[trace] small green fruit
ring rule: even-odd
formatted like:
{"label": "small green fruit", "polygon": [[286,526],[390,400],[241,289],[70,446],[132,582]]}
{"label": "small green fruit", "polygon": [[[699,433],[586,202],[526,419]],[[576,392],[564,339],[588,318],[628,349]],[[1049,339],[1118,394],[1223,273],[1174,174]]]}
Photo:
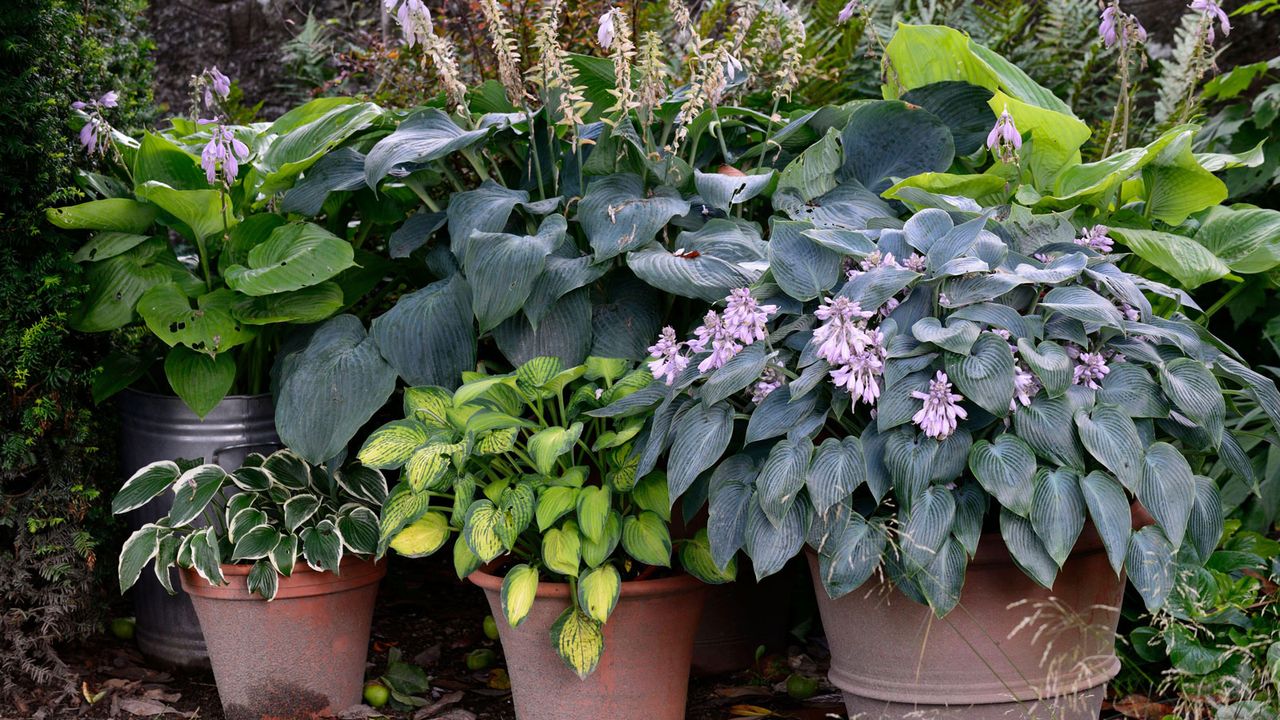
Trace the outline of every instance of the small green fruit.
{"label": "small green fruit", "polygon": [[388,701],[390,697],[390,692],[387,687],[376,681],[371,681],[364,686],[363,695],[364,700],[372,707],[377,708],[383,707]]}
{"label": "small green fruit", "polygon": [[117,638],[123,640],[131,640],[134,638],[136,625],[134,618],[130,617],[120,617],[111,619],[109,628],[111,633]]}
{"label": "small green fruit", "polygon": [[498,640],[499,637],[497,624],[495,618],[491,615],[484,617],[483,626],[483,632],[486,637],[491,640]]}
{"label": "small green fruit", "polygon": [[787,679],[786,683],[788,695],[797,700],[806,700],[812,697],[816,694],[818,687],[818,680],[813,678],[797,674],[792,674]]}
{"label": "small green fruit", "polygon": [[492,650],[486,649],[478,649],[473,651],[466,656],[466,664],[469,670],[476,671],[485,669],[495,664],[496,660],[496,655]]}

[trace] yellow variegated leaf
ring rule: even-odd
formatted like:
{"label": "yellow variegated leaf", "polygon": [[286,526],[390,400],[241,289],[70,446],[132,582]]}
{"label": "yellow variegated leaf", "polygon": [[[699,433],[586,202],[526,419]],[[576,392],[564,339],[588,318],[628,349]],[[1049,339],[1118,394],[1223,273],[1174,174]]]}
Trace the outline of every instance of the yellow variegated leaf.
{"label": "yellow variegated leaf", "polygon": [[420,422],[410,419],[391,422],[374,431],[366,441],[358,454],[358,459],[365,465],[373,468],[384,469],[398,468],[408,461],[416,450],[428,441],[429,435],[428,428]]}
{"label": "yellow variegated leaf", "polygon": [[589,567],[596,567],[605,562],[613,553],[621,538],[622,523],[620,514],[616,511],[611,511],[600,540],[595,542],[588,538],[583,538],[581,546],[581,554],[583,562]]}
{"label": "yellow variegated leaf", "polygon": [[432,554],[445,544],[449,536],[449,527],[448,520],[442,512],[430,511],[403,529],[390,543],[390,547],[402,555],[410,557],[420,557]]}
{"label": "yellow variegated leaf", "polygon": [[612,564],[604,564],[582,576],[578,586],[578,603],[587,616],[602,623],[607,622],[619,598],[621,586],[621,576]]}
{"label": "yellow variegated leaf", "polygon": [[600,623],[586,615],[574,607],[568,607],[552,626],[550,634],[557,652],[566,663],[580,678],[584,679],[594,671],[604,651],[604,640]]}
{"label": "yellow variegated leaf", "polygon": [[482,563],[491,561],[503,551],[503,545],[494,529],[498,519],[498,511],[491,501],[485,500],[473,502],[468,511],[463,530],[463,537],[465,542]]}
{"label": "yellow variegated leaf", "polygon": [[737,570],[736,555],[731,558],[724,569],[717,567],[711,552],[707,530],[705,528],[698,531],[694,538],[683,543],[680,549],[680,558],[681,564],[687,572],[705,583],[712,584],[721,584],[731,582],[735,579]]}
{"label": "yellow variegated leaf", "polygon": [[611,493],[608,488],[595,486],[581,488],[577,500],[577,519],[582,535],[597,542],[602,539],[605,527],[611,507]]}
{"label": "yellow variegated leaf", "polygon": [[454,403],[453,393],[444,388],[434,386],[411,387],[404,390],[404,414],[408,417],[415,417],[424,422],[442,428],[448,428],[447,413],[448,409],[453,407]]}
{"label": "yellow variegated leaf", "polygon": [[495,525],[495,530],[506,549],[514,547],[517,538],[528,526],[534,515],[534,491],[530,485],[523,483],[517,483],[503,492],[498,503],[498,521]]}
{"label": "yellow variegated leaf", "polygon": [[535,598],[538,585],[538,571],[526,564],[519,564],[509,570],[503,581],[501,592],[501,598],[504,615],[512,627],[516,627],[526,618]]}
{"label": "yellow variegated leaf", "polygon": [[560,518],[575,508],[579,490],[575,487],[551,486],[543,489],[539,495],[536,510],[536,518],[539,531],[544,531]]}
{"label": "yellow variegated leaf", "polygon": [[528,448],[538,472],[544,475],[549,475],[557,460],[560,456],[570,451],[581,435],[583,424],[579,422],[568,428],[558,427],[548,427],[537,432],[528,440]]}
{"label": "yellow variegated leaf", "polygon": [[547,568],[562,575],[577,577],[579,570],[581,541],[576,524],[570,521],[560,528],[554,528],[546,532],[543,537],[542,550],[543,560]]}
{"label": "yellow variegated leaf", "polygon": [[453,552],[453,558],[456,575],[460,579],[464,579],[478,568],[482,563],[479,557],[473,552],[465,539],[460,539],[454,543]]}
{"label": "yellow variegated leaf", "polygon": [[518,430],[513,427],[489,432],[483,435],[477,443],[477,451],[482,454],[497,454],[511,450],[514,446]]}
{"label": "yellow variegated leaf", "polygon": [[422,447],[413,453],[405,467],[406,479],[414,490],[431,489],[440,489],[439,484],[449,469],[449,454],[461,448],[462,444],[452,443],[440,443]]}
{"label": "yellow variegated leaf", "polygon": [[670,568],[671,543],[668,525],[655,512],[645,510],[637,516],[625,517],[622,532],[622,544],[627,553],[636,560],[645,564]]}
{"label": "yellow variegated leaf", "polygon": [[515,374],[517,382],[521,389],[532,388],[542,388],[549,383],[563,371],[563,363],[559,358],[550,356],[543,356],[530,359],[516,369]]}

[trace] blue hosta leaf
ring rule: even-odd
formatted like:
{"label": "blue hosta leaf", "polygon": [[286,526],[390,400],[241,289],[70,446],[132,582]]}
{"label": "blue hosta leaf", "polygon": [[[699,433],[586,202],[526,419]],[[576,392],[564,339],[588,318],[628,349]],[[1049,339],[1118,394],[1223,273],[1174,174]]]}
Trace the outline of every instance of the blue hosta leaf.
{"label": "blue hosta leaf", "polygon": [[745,175],[732,175],[716,173],[705,173],[695,170],[694,175],[695,188],[705,204],[710,207],[728,211],[731,205],[745,202],[755,197],[765,190],[773,179],[773,170]]}
{"label": "blue hosta leaf", "polygon": [[[1220,441],[1224,426],[1225,404],[1220,386],[1207,367],[1202,363],[1189,358],[1176,358],[1160,368],[1160,383],[1168,397],[1179,410],[1209,433],[1212,444],[1216,447]],[[1170,538],[1176,546],[1180,543],[1171,533]]]}
{"label": "blue hosta leaf", "polygon": [[1140,481],[1136,489],[1137,498],[1156,520],[1175,549],[1181,545],[1196,497],[1196,482],[1190,467],[1180,451],[1168,443],[1158,442],[1148,447],[1145,455]]}
{"label": "blue hosta leaf", "polygon": [[1065,394],[1072,383],[1074,363],[1064,348],[1054,342],[1046,340],[1036,345],[1025,339],[1018,339],[1017,344],[1019,355],[1028,368],[1040,381],[1050,398],[1058,398]]}
{"label": "blue hosta leaf", "polygon": [[535,329],[523,315],[514,315],[494,329],[493,336],[499,349],[510,363],[518,365],[536,357],[554,356],[570,367],[580,365],[587,357],[592,341],[592,310],[587,288],[581,288],[565,295],[555,302]]}
{"label": "blue hosta leaf", "polygon": [[844,162],[839,174],[845,178],[855,178],[873,192],[880,193],[892,185],[894,179],[906,178],[922,172],[944,172],[950,167],[955,151],[950,129],[936,116],[922,108],[910,106],[900,101],[876,101],[860,106],[853,112],[842,134]]}
{"label": "blue hosta leaf", "polygon": [[772,523],[779,525],[789,513],[799,496],[800,491],[805,485],[807,473],[814,448],[812,442],[805,437],[795,441],[786,440],[774,445],[762,467],[756,481],[757,494],[761,508]]}
{"label": "blue hosta leaf", "polygon": [[687,214],[690,203],[682,198],[673,188],[661,187],[647,194],[640,176],[619,173],[592,181],[588,191],[579,204],[577,217],[599,262],[638,248],[646,244],[674,217]]}
{"label": "blue hosta leaf", "polygon": [[953,494],[956,504],[956,514],[952,529],[952,535],[960,544],[970,557],[976,554],[988,509],[990,496],[977,484],[972,482],[964,482],[957,487]]}
{"label": "blue hosta leaf", "polygon": [[887,543],[887,532],[883,526],[877,523],[869,523],[856,513],[852,513],[840,521],[842,525],[833,532],[819,556],[819,569],[823,586],[830,598],[837,599],[858,588],[869,579],[879,565]]}
{"label": "blue hosta leaf", "polygon": [[754,227],[724,219],[714,219],[695,232],[681,232],[675,242],[675,250],[669,250],[658,242],[650,242],[627,254],[627,266],[641,279],[650,285],[671,294],[713,302],[723,299],[733,288],[749,286],[759,278],[766,265],[765,258],[766,244],[759,239]]}
{"label": "blue hosta leaf", "polygon": [[948,126],[955,140],[957,154],[963,156],[972,154],[984,145],[987,136],[996,118],[987,103],[992,95],[991,90],[971,83],[959,81],[944,81],[927,84],[910,90],[900,97],[906,102],[921,106],[937,116]]}
{"label": "blue hosta leaf", "polygon": [[929,487],[932,474],[932,466],[939,447],[938,441],[915,432],[914,428],[900,428],[887,435],[884,448],[883,461],[895,487],[895,495],[903,511],[910,513],[915,500]]}
{"label": "blue hosta leaf", "polygon": [[1137,487],[1142,471],[1143,445],[1133,421],[1121,407],[1108,404],[1102,404],[1095,407],[1091,413],[1081,410],[1076,411],[1074,418],[1081,442],[1093,457],[1116,476],[1129,489]]}
{"label": "blue hosta leaf", "polygon": [[394,231],[388,239],[388,254],[393,258],[402,258],[409,257],[413,252],[426,245],[432,234],[444,226],[447,221],[447,214],[443,212],[429,212],[423,211],[411,215],[399,228]]}
{"label": "blue hosta leaf", "polygon": [[1012,272],[1036,284],[1055,284],[1076,278],[1085,268],[1088,258],[1082,253],[1077,252],[1057,257],[1045,264],[1043,268],[1039,268],[1023,263],[1018,264]]}
{"label": "blue hosta leaf", "polygon": [[911,328],[912,335],[921,342],[931,343],[951,352],[961,355],[967,355],[978,337],[981,329],[975,324],[964,320],[957,320],[949,322],[948,326],[943,327],[938,319],[934,317],[925,317],[914,324]]}
{"label": "blue hosta leaf", "polygon": [[467,281],[458,274],[448,279],[435,282],[422,289],[402,296],[391,309],[372,321],[371,335],[380,353],[410,385],[436,385],[453,389],[460,381],[462,372],[475,368],[476,336],[471,317],[471,291]]}
{"label": "blue hosta leaf", "polygon": [[816,512],[822,514],[834,505],[845,501],[866,479],[866,467],[861,442],[857,437],[848,436],[842,439],[828,438],[816,449],[806,475],[805,483]]}
{"label": "blue hosta leaf", "polygon": [[947,537],[932,558],[928,566],[918,573],[914,578],[921,593],[927,600],[936,617],[943,618],[958,604],[965,577],[968,559],[965,549],[955,537]]}
{"label": "blue hosta leaf", "polygon": [[765,367],[767,357],[764,343],[753,343],[731,358],[723,367],[713,370],[701,390],[701,398],[704,404],[713,405],[746,388],[759,378]]}
{"label": "blue hosta leaf", "polygon": [[1124,564],[1131,530],[1131,515],[1130,504],[1123,488],[1115,479],[1104,473],[1095,470],[1080,480],[1080,488],[1094,526],[1101,538],[1113,569],[1119,575]]}
{"label": "blue hosta leaf", "polygon": [[1023,440],[1010,432],[997,435],[993,443],[983,439],[975,442],[969,452],[968,467],[981,486],[997,500],[1003,507],[1020,516],[1027,517],[1031,510],[1034,486],[1033,479],[1036,469],[1036,463],[1033,451]]}
{"label": "blue hosta leaf", "polygon": [[1085,518],[1085,501],[1080,489],[1078,476],[1072,469],[1062,468],[1051,471],[1043,468],[1037,471],[1029,520],[1048,553],[1060,567],[1065,563],[1083,527]]}
{"label": "blue hosta leaf", "polygon": [[1123,328],[1123,317],[1115,305],[1093,291],[1083,286],[1074,285],[1068,286],[1056,287],[1049,291],[1040,302],[1040,306],[1048,308],[1067,317],[1082,321],[1119,329]]}
{"label": "blue hosta leaf", "polygon": [[1187,527],[1187,536],[1196,550],[1198,557],[1203,561],[1207,561],[1216,548],[1224,530],[1224,515],[1221,498],[1216,483],[1211,479],[1201,476],[1195,476],[1195,496]]}
{"label": "blue hosta leaf", "polygon": [[1002,537],[1015,563],[1025,574],[1042,587],[1051,589],[1059,569],[1058,565],[1050,555],[1035,531],[1030,521],[1002,508],[1000,516],[1000,529]]}
{"label": "blue hosta leaf", "polygon": [[858,230],[866,228],[873,219],[893,217],[894,212],[886,203],[856,180],[847,178],[827,192],[807,201],[801,201],[792,190],[781,190],[774,193],[774,204],[793,220],[807,222],[821,228],[839,228]]}
{"label": "blue hosta leaf", "polygon": [[359,319],[351,315],[341,315],[326,322],[313,332],[304,347],[277,358],[276,428],[284,443],[310,462],[321,463],[342,451],[357,431],[386,401],[395,388],[396,372],[380,355],[373,339],[369,337]]}
{"label": "blue hosta leaf", "polygon": [[810,393],[793,401],[788,386],[783,386],[770,393],[760,405],[751,414],[746,431],[745,442],[749,443],[786,435],[797,429],[807,429],[809,425],[821,426],[821,418],[825,418],[825,406],[820,411],[818,400],[819,393]]}
{"label": "blue hosta leaf", "polygon": [[913,577],[932,564],[934,556],[951,533],[955,517],[956,507],[951,491],[940,485],[930,485],[916,497],[904,519],[898,539],[907,572]]}
{"label": "blue hosta leaf", "polygon": [[960,275],[969,272],[984,272],[989,269],[986,263],[972,254],[971,250],[978,240],[991,213],[987,212],[978,217],[951,228],[940,237],[933,238],[926,253],[928,270],[938,275]]}
{"label": "blue hosta leaf", "polygon": [[1014,373],[1013,358],[1006,341],[995,333],[982,333],[974,344],[968,356],[946,353],[947,374],[960,393],[980,407],[999,417],[1009,414],[1010,406],[1014,393]]}
{"label": "blue hosta leaf", "polygon": [[295,213],[307,216],[314,216],[320,214],[325,200],[331,192],[358,190],[364,186],[365,155],[352,147],[341,147],[321,157],[292,188],[285,193],[281,201],[281,212],[290,214]]}
{"label": "blue hosta leaf", "polygon": [[1174,560],[1175,549],[1158,526],[1149,526],[1132,533],[1126,557],[1125,567],[1130,581],[1141,596],[1148,611],[1153,612],[1163,607],[1173,587],[1176,575],[1176,566]]}
{"label": "blue hosta leaf", "polygon": [[877,405],[877,416],[875,424],[880,431],[884,432],[910,421],[912,417],[921,407],[921,401],[913,396],[913,392],[926,392],[932,377],[931,373],[922,371],[909,374],[884,388]]}
{"label": "blue hosta leaf", "polygon": [[755,497],[749,500],[744,535],[744,549],[752,561],[757,581],[781,570],[791,558],[798,554],[804,545],[807,534],[811,508],[802,496],[791,508],[785,517],[776,525],[769,520]]}
{"label": "blue hosta leaf", "polygon": [[523,312],[535,329],[557,300],[572,291],[592,283],[604,275],[609,268],[607,264],[592,264],[590,255],[577,255],[577,249],[571,247],[571,243],[566,243],[555,253],[546,257],[545,270],[537,277],[527,300],[523,306]]}
{"label": "blue hosta leaf", "polygon": [[393,133],[383,138],[369,151],[365,164],[365,181],[372,189],[396,167],[408,164],[422,164],[443,158],[450,154],[477,144],[488,135],[488,129],[465,130],[458,126],[446,113],[434,108],[428,108],[418,111],[406,118]]}
{"label": "blue hosta leaf", "polygon": [[1074,409],[1066,397],[1052,398],[1037,396],[1029,406],[1020,408],[1013,416],[1014,426],[1019,437],[1023,440],[1041,457],[1055,464],[1068,466],[1082,470],[1085,466],[1082,448],[1077,439],[1076,433],[1072,432]]}
{"label": "blue hosta leaf", "polygon": [[758,468],[754,459],[744,453],[729,457],[718,465],[710,477],[707,526],[712,556],[718,568],[725,568],[744,544],[747,516]]}
{"label": "blue hosta leaf", "polygon": [[1116,405],[1132,418],[1159,418],[1168,417],[1169,407],[1159,387],[1145,369],[1135,363],[1112,363],[1108,374],[1103,381],[1098,397],[1098,402]]}
{"label": "blue hosta leaf", "polygon": [[509,189],[487,179],[476,189],[452,195],[446,211],[451,250],[456,258],[466,258],[468,244],[474,232],[502,232],[506,227],[511,213],[517,205],[528,201],[529,195],[526,191]]}
{"label": "blue hosta leaf", "polygon": [[592,297],[591,337],[590,356],[638,360],[648,357],[648,347],[652,344],[662,325],[665,296],[624,270],[612,271],[599,285],[602,295]]}
{"label": "blue hosta leaf", "polygon": [[821,246],[844,256],[865,257],[877,249],[875,242],[861,231],[832,228],[814,228],[803,232],[804,236],[812,240]]}
{"label": "blue hosta leaf", "polygon": [[842,287],[839,294],[859,304],[863,310],[872,311],[878,309],[888,300],[900,292],[921,275],[900,266],[879,266],[854,278]]}
{"label": "blue hosta leaf", "polygon": [[774,209],[786,211],[790,208],[797,208],[832,190],[837,184],[835,174],[841,163],[841,147],[838,130],[830,127],[823,137],[808,147],[782,170],[773,197]]}
{"label": "blue hosta leaf", "polygon": [[771,222],[771,237],[768,247],[770,268],[779,285],[788,296],[800,300],[811,300],[818,297],[831,288],[839,278],[841,263],[839,255],[802,234],[812,227],[811,223],[780,220],[775,218]]}
{"label": "blue hosta leaf", "polygon": [[538,277],[543,271],[547,258],[566,238],[567,222],[562,215],[552,214],[543,220],[536,234],[531,236],[478,232],[471,234],[463,264],[472,288],[472,307],[482,332],[490,330],[519,311],[528,298]]}
{"label": "blue hosta leaf", "polygon": [[937,451],[933,458],[930,470],[930,480],[935,483],[942,484],[956,483],[965,470],[968,454],[973,442],[971,433],[962,426],[939,442]]}
{"label": "blue hosta leaf", "polygon": [[1023,278],[1007,273],[996,272],[992,274],[986,274],[970,277],[954,277],[946,278],[942,287],[942,294],[947,300],[942,304],[946,307],[953,308],[993,300],[1009,292],[1014,288],[1027,283]]}
{"label": "blue hosta leaf", "polygon": [[732,435],[734,410],[730,404],[724,403],[709,406],[700,402],[687,411],[678,421],[674,429],[675,435],[668,458],[668,492],[671,499],[677,499],[691,486],[698,475],[715,464],[727,448]]}

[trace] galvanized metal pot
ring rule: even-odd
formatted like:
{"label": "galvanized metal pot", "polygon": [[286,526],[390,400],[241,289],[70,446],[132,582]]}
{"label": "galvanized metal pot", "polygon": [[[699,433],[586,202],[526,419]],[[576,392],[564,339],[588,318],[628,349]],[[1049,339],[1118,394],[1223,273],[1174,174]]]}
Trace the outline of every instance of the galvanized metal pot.
{"label": "galvanized metal pot", "polygon": [[210,586],[194,570],[184,569],[180,578],[205,629],[216,684],[226,720],[308,720],[333,716],[360,702],[372,617],[379,582],[386,572],[386,565],[348,555],[342,559],[338,574],[316,571],[299,561],[290,577],[280,577],[276,598],[269,602],[247,590],[247,576],[252,565],[222,565],[226,585]]}
{"label": "galvanized metal pot", "polygon": [[[199,459],[205,462],[215,462],[228,469],[237,468],[249,452],[269,452],[280,447],[274,424],[274,410],[270,395],[228,396],[201,421],[178,397],[153,394],[129,389],[120,394],[122,469],[125,477],[151,462],[168,459]],[[209,660],[197,617],[187,596],[180,590],[171,597],[149,570],[143,573],[134,589],[137,643],[145,655],[164,664],[180,667],[209,667]],[[172,495],[167,492],[126,516],[131,531],[168,514],[172,504]],[[178,588],[174,569],[174,588]]]}
{"label": "galvanized metal pot", "polygon": [[967,571],[959,605],[941,620],[878,577],[839,599],[832,600],[820,583],[816,554],[808,552],[820,612],[832,654],[829,680],[843,691],[849,716],[869,720],[920,717],[945,720],[1097,720],[1107,683],[1120,669],[1114,646],[1124,581],[1110,567],[1100,539],[1088,525],[1050,590],[1038,586],[1016,567],[999,533],[984,534]]}

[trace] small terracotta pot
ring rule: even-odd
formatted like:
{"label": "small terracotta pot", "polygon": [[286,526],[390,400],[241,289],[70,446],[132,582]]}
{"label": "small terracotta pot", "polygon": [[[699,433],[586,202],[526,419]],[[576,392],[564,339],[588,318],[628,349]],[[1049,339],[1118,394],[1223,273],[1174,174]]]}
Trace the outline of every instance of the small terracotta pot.
{"label": "small terracotta pot", "polygon": [[597,717],[612,720],[684,720],[693,640],[705,598],[706,586],[691,576],[681,575],[662,579],[624,582],[616,608],[604,628],[604,653],[593,674],[581,680],[555,652],[549,636],[551,625],[570,604],[569,585],[541,581],[530,614],[514,629],[503,618],[500,578],[479,569],[468,577],[485,592],[497,624],[511,682],[517,720],[565,720],[569,718]]}
{"label": "small terracotta pot", "polygon": [[192,599],[204,635],[226,720],[305,720],[334,715],[360,702],[373,609],[379,581],[386,574],[385,564],[345,556],[338,574],[315,571],[301,562],[289,578],[281,577],[277,597],[269,603],[246,589],[249,565],[222,565],[226,586],[211,586],[190,569],[181,571],[182,586]]}
{"label": "small terracotta pot", "polygon": [[940,620],[925,606],[911,601],[880,577],[835,601],[820,584],[816,554],[809,552],[820,613],[832,653],[830,681],[844,692],[849,716],[869,720],[920,716],[940,720],[1097,720],[1107,681],[1119,671],[1114,645],[1124,582],[1110,567],[1100,539],[1088,525],[1050,591],[1038,586],[1015,566],[999,533],[983,534],[976,557],[969,564],[959,605]]}

